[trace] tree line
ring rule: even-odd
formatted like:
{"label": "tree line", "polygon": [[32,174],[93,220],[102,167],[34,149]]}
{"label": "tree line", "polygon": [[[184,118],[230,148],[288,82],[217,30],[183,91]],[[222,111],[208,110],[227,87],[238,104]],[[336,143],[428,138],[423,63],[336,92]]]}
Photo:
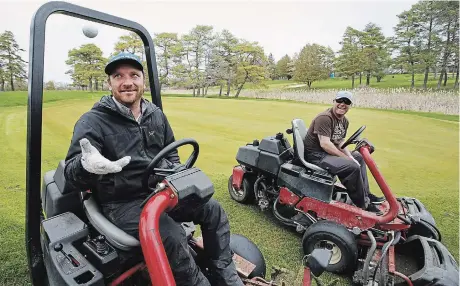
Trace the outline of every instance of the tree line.
{"label": "tree line", "polygon": [[[158,74],[162,89],[170,87],[192,89],[194,96],[206,95],[209,86],[220,87],[220,93],[229,96],[232,90],[237,98],[246,83],[263,86],[266,79],[285,79],[305,83],[310,89],[314,82],[334,76],[350,79],[352,89],[359,78],[359,85],[369,85],[372,78],[379,82],[386,74],[399,73],[411,74],[411,88],[415,87],[415,73],[424,73],[424,81],[421,87],[426,89],[429,75],[433,73],[438,82],[437,87],[446,86],[449,71],[456,74],[454,88],[458,88],[459,64],[459,3],[451,1],[421,1],[397,16],[399,21],[394,28],[394,36],[385,38],[380,27],[374,23],[368,23],[363,30],[347,27],[340,41],[341,49],[336,53],[329,47],[314,43],[305,45],[300,51],[291,56],[287,55],[276,61],[271,53],[267,55],[264,50],[258,43],[238,38],[227,30],[219,32],[209,25],[198,25],[182,36],[175,33],[158,33],[153,36],[155,46]],[[104,86],[106,79],[103,69],[108,59],[104,57],[101,49],[93,44],[86,44],[69,51],[66,63],[70,68],[66,73],[70,75],[74,87],[80,89],[99,90]],[[5,84],[12,90],[26,78],[25,63],[18,54],[20,50],[11,32],[7,31],[0,35],[0,88],[5,91]],[[139,55],[145,62],[144,47],[138,35],[132,32],[120,37],[115,45],[111,55],[121,51],[127,51]],[[46,89],[56,89],[54,82],[49,82],[44,84]]]}
{"label": "tree line", "polygon": [[[257,84],[261,82],[266,78],[265,57],[262,47],[256,43],[238,39],[228,31],[225,30],[218,34],[213,32],[213,26],[199,25],[180,38],[177,33],[163,33],[155,34],[154,40],[160,84],[163,88],[172,86],[176,87],[193,89],[193,94],[197,96],[205,95],[209,86],[221,85],[221,91],[226,84],[226,94],[229,95],[231,87],[235,89],[237,97],[245,83],[251,82]],[[92,90],[105,81],[106,77],[103,71],[107,59],[103,57],[101,49],[93,44],[86,44],[69,51],[66,63],[71,67],[67,72],[71,77],[74,85],[84,89],[88,88]],[[143,43],[137,34],[131,32],[127,35],[121,36],[115,45],[111,56],[122,51],[126,51],[136,54],[145,62]]]}
{"label": "tree line", "polygon": [[386,74],[395,73],[411,73],[411,88],[415,87],[415,73],[424,73],[423,89],[427,89],[428,76],[431,71],[438,78],[437,89],[442,85],[446,86],[448,70],[456,73],[454,87],[458,89],[459,65],[459,1],[420,1],[407,10],[398,15],[398,24],[393,28],[395,33],[393,37],[384,37],[380,27],[373,23],[368,23],[362,31],[351,27],[347,27],[340,42],[341,48],[335,56],[327,47],[314,44],[305,46],[299,53],[290,58],[287,54],[274,65],[273,60],[270,64],[271,78],[285,78],[307,83],[310,88],[312,81],[315,81],[328,78],[331,74],[351,78],[351,87],[355,88],[355,80],[358,76],[360,86],[364,75],[367,86],[374,76],[379,83]]}
{"label": "tree line", "polygon": [[23,60],[19,54],[21,52],[25,49],[20,48],[14,37],[13,33],[10,31],[6,31],[0,34],[0,91],[5,91],[7,85],[13,92],[16,88],[23,89],[27,89],[27,84],[25,81],[27,78],[25,68],[27,62]]}

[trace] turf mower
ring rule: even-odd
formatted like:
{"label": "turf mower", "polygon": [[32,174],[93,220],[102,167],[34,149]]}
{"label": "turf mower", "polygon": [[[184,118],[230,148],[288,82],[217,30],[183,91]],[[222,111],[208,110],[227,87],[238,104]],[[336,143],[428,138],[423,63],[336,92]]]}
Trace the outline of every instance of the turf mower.
{"label": "turf mower", "polygon": [[[138,34],[144,43],[152,102],[162,108],[152,39],[144,27],[135,22],[64,2],[48,2],[37,10],[32,20],[30,41],[29,82],[27,130],[26,193],[26,245],[30,277],[33,285],[144,285],[165,286],[176,285],[158,230],[159,217],[162,213],[178,207],[192,207],[209,199],[214,193],[213,184],[199,168],[193,166],[198,157],[199,151],[199,144],[194,139],[183,139],[172,143],[162,150],[151,162],[144,172],[143,187],[150,190],[151,194],[140,206],[142,210],[139,226],[139,240],[129,235],[110,222],[103,214],[97,201],[90,190],[80,190],[67,183],[64,176],[64,160],[59,161],[57,168],[46,172],[41,177],[43,89],[43,76],[46,20],[52,13],[60,13],[75,17],[129,30]],[[230,244],[239,274],[246,285],[278,285],[265,280],[266,267],[263,255],[254,243],[242,235],[231,234]],[[215,281],[209,271],[209,262],[203,254],[204,246],[200,238],[194,237],[195,227],[192,222],[180,222],[187,234],[190,252],[200,268],[210,281]],[[319,276],[328,264],[332,254],[330,250],[319,249],[306,256],[304,286],[310,286],[311,277]],[[185,164],[185,169],[180,171],[160,169],[156,169],[157,163],[169,153],[184,145],[192,145],[193,151]],[[154,187],[147,184],[151,175],[159,176],[164,179]]]}
{"label": "turf mower", "polygon": [[381,286],[400,285],[459,285],[459,275],[457,262],[441,242],[441,235],[432,216],[418,199],[406,197],[396,198],[383,177],[371,155],[376,148],[366,139],[359,138],[366,126],[361,127],[344,143],[343,148],[351,144],[356,144],[355,150],[359,151],[386,199],[379,207],[384,215],[369,212],[355,206],[336,176],[304,159],[304,139],[307,133],[307,127],[302,119],[293,119],[291,128],[287,129],[285,133],[293,135],[293,147],[282,132],[252,142],[239,148],[235,159],[239,164],[234,167],[228,182],[228,188],[231,198],[242,204],[256,203],[262,210],[271,210],[277,220],[303,234],[302,243],[303,253],[307,255],[317,248],[324,248],[332,251],[332,257],[326,271],[352,276],[353,283],[360,285],[377,285]]}
{"label": "turf mower", "polygon": [[[199,154],[199,145],[194,139],[181,139],[167,146],[151,162],[143,175],[143,186],[151,191],[151,195],[139,206],[143,208],[139,225],[139,240],[127,234],[113,224],[104,216],[90,191],[82,192],[72,189],[71,185],[67,184],[63,175],[65,161],[60,161],[57,169],[45,173],[41,192],[43,213],[47,216],[41,222],[42,229],[40,238],[48,285],[166,285],[176,285],[164,250],[159,232],[159,218],[161,214],[175,208],[194,207],[208,200],[214,193],[213,185],[207,176],[198,168],[193,166]],[[264,257],[256,245],[243,235],[231,234],[230,246],[234,254],[233,258],[239,274],[245,285],[262,286],[277,286],[284,285],[265,280],[266,268]],[[188,238],[189,250],[198,265],[212,285],[218,285],[209,269],[209,261],[204,255],[204,247],[201,237],[194,237],[195,225],[191,222],[181,222]],[[303,286],[310,286],[311,280],[320,275],[326,268],[332,255],[331,250],[317,249],[306,258]],[[172,150],[189,143],[195,149],[185,164],[185,170],[179,171],[154,168]],[[153,188],[148,185],[149,179],[151,175],[165,178]]]}

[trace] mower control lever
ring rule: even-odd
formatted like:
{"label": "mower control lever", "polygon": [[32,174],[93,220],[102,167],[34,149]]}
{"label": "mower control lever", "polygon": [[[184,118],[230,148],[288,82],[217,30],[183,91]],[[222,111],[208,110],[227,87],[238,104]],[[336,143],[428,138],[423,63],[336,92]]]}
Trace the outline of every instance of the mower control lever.
{"label": "mower control lever", "polygon": [[106,239],[107,238],[103,235],[100,235],[95,238],[95,240],[96,252],[100,255],[107,255],[109,252],[109,248],[108,244],[105,243]]}
{"label": "mower control lever", "polygon": [[69,256],[68,254],[64,252],[63,247],[64,246],[60,243],[59,243],[55,245],[54,246],[54,250],[57,252],[61,252],[66,259],[75,267],[81,266],[80,265],[80,264],[73,256]]}
{"label": "mower control lever", "polygon": [[60,243],[59,243],[54,246],[54,250],[57,252],[61,252],[63,247],[64,246]]}

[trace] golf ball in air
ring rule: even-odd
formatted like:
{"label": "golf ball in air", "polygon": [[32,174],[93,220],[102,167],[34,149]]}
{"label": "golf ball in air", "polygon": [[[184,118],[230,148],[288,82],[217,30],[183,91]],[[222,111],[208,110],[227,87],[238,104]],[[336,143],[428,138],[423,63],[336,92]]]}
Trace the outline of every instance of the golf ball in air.
{"label": "golf ball in air", "polygon": [[85,25],[82,30],[84,35],[89,38],[93,38],[97,36],[98,35],[98,31],[96,27],[89,25]]}

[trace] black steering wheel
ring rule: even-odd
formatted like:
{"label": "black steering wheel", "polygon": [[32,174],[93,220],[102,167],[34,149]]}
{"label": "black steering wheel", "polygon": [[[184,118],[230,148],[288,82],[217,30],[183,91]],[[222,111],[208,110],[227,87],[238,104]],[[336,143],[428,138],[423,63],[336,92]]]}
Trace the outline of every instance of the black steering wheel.
{"label": "black steering wheel", "polygon": [[366,126],[362,126],[352,135],[351,136],[341,147],[341,149],[343,149],[347,147],[348,145],[353,144],[355,143],[358,138],[362,133],[365,130]]}
{"label": "black steering wheel", "polygon": [[199,144],[193,139],[190,138],[186,139],[182,139],[174,142],[170,144],[160,151],[152,160],[144,172],[142,180],[143,189],[147,189],[153,192],[156,190],[148,186],[150,176],[154,175],[158,175],[167,176],[176,173],[178,169],[164,169],[156,168],[159,162],[167,156],[170,153],[179,147],[186,145],[193,145],[193,151],[189,157],[184,165],[185,169],[191,168],[197,160],[199,152]]}

